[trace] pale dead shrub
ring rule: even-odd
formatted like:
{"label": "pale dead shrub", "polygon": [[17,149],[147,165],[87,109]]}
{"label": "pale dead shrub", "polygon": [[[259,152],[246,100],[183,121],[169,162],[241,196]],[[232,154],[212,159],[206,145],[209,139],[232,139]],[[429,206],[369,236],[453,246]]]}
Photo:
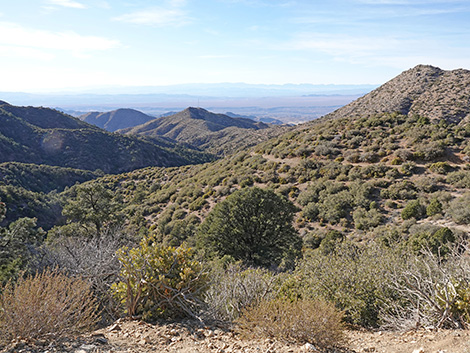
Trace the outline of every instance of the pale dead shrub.
{"label": "pale dead shrub", "polygon": [[264,269],[244,268],[238,264],[232,264],[226,269],[214,269],[210,275],[211,280],[208,289],[205,294],[204,299],[206,303],[206,315],[209,319],[227,323],[231,323],[234,320],[239,317],[242,310],[248,307],[257,305],[264,300],[273,299],[277,294],[277,289],[279,280],[277,276],[268,270]]}
{"label": "pale dead shrub", "polygon": [[53,339],[86,331],[94,326],[98,318],[96,302],[88,283],[80,278],[70,278],[55,270],[47,270],[33,276],[22,277],[15,283],[9,282],[1,289],[0,302],[0,342],[5,343],[17,338],[26,339],[35,339],[44,338]]}
{"label": "pale dead shrub", "polygon": [[292,343],[310,343],[322,349],[336,347],[343,345],[347,342],[344,330],[343,317],[343,313],[337,310],[333,304],[320,300],[299,300],[294,302],[276,299],[278,300],[264,301],[255,306],[245,309],[238,320],[236,330],[242,334],[245,338],[273,338],[283,340]]}

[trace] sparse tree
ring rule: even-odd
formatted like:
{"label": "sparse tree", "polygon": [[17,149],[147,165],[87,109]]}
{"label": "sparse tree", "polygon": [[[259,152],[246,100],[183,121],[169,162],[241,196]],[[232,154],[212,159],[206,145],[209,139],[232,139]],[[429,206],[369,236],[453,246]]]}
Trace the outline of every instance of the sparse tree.
{"label": "sparse tree", "polygon": [[102,185],[98,184],[85,184],[77,187],[76,192],[76,196],[66,204],[62,212],[64,216],[66,216],[69,222],[76,222],[88,229],[90,224],[94,226],[97,236],[101,234],[105,226],[119,221],[118,213],[119,205],[115,199],[111,191],[107,189]]}

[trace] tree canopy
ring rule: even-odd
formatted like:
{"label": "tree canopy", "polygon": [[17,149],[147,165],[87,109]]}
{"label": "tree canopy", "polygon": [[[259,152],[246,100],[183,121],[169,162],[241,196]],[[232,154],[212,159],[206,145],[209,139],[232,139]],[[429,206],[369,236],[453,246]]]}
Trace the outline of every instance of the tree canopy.
{"label": "tree canopy", "polygon": [[66,216],[69,222],[77,222],[86,227],[87,224],[92,224],[95,228],[97,234],[100,235],[103,228],[108,224],[118,221],[118,213],[119,205],[115,199],[112,192],[99,184],[84,184],[76,187],[76,197],[69,200],[63,209],[63,215]]}
{"label": "tree canopy", "polygon": [[214,207],[200,227],[198,233],[198,246],[206,251],[209,255],[222,257],[226,255],[230,256],[237,260],[241,260],[248,265],[266,267],[279,266],[292,260],[300,254],[301,240],[292,224],[293,218],[296,208],[290,201],[270,190],[266,190],[255,187],[238,190]]}

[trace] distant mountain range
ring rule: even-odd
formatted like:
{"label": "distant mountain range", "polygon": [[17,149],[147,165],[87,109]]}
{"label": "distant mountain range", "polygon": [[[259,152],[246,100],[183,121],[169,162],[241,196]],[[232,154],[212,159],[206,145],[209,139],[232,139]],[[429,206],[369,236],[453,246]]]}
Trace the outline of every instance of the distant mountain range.
{"label": "distant mountain range", "polygon": [[222,83],[218,84],[196,84],[150,87],[104,87],[88,90],[41,93],[0,92],[0,97],[5,100],[16,105],[26,105],[51,107],[77,117],[90,112],[105,112],[123,108],[132,108],[154,117],[158,117],[171,111],[180,111],[189,106],[202,107],[210,111],[218,113],[232,112],[239,115],[252,116],[257,120],[267,122],[276,122],[271,119],[287,123],[300,123],[315,119],[328,113],[352,101],[376,88],[376,85],[314,85],[310,84],[262,85],[257,85],[238,83]]}
{"label": "distant mountain range", "polygon": [[250,119],[239,117],[233,117],[223,114],[216,114],[201,108],[190,107],[178,113],[149,121],[141,125],[117,131],[129,135],[143,135],[147,137],[164,137],[179,142],[185,143],[189,145],[217,155],[222,155],[234,152],[236,150],[250,146],[282,133],[286,127],[277,127],[261,122],[257,122]]}
{"label": "distant mountain range", "polygon": [[161,139],[149,141],[135,136],[125,136],[108,132],[75,118],[48,108],[20,107],[1,102],[0,107],[0,162],[16,162],[42,164],[88,170],[101,170],[106,173],[118,173],[148,166],[176,166],[198,162],[209,161],[211,157],[197,151],[183,148],[175,143]]}
{"label": "distant mountain range", "polygon": [[131,127],[143,124],[155,118],[136,110],[122,108],[107,112],[90,112],[83,115],[79,116],[79,119],[86,122],[97,126],[108,131],[114,132],[114,131]]}

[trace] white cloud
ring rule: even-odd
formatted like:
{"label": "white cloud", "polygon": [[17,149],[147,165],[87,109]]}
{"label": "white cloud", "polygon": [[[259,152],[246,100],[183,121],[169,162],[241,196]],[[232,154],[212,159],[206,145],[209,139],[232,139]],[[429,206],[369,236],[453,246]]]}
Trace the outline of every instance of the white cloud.
{"label": "white cloud", "polygon": [[114,18],[115,21],[131,23],[136,24],[158,26],[179,26],[187,24],[190,20],[184,8],[187,3],[187,0],[166,0],[166,6],[155,6],[125,14]]}
{"label": "white cloud", "polygon": [[438,39],[422,38],[407,38],[403,36],[357,36],[357,37],[334,34],[304,33],[282,48],[285,50],[293,50],[308,51],[326,54],[332,57],[334,61],[371,66],[386,66],[402,69],[410,67],[420,63],[430,63],[439,64],[448,67],[453,63],[458,63],[455,59],[456,52],[459,52],[458,58],[466,57],[470,57],[470,49],[466,47],[456,48],[451,48],[447,42]]}
{"label": "white cloud", "polygon": [[82,9],[86,8],[87,7],[83,4],[79,2],[71,0],[48,0],[45,2],[49,5],[59,6],[71,8]]}
{"label": "white cloud", "polygon": [[95,51],[106,50],[116,48],[121,46],[119,41],[102,37],[94,36],[84,36],[72,31],[56,32],[46,31],[23,27],[13,23],[5,22],[0,22],[0,32],[2,35],[0,38],[0,45],[29,48],[34,48],[42,50],[49,49],[64,51],[70,51],[78,54],[91,51]]}
{"label": "white cloud", "polygon": [[397,46],[396,40],[392,38],[358,37],[312,33],[308,34],[303,34],[290,43],[290,48],[297,50],[314,50],[337,56],[345,56],[358,57],[367,56],[378,51],[389,50]]}
{"label": "white cloud", "polygon": [[185,24],[189,21],[188,20],[185,13],[179,9],[152,8],[153,9],[148,9],[129,13],[115,18],[113,19],[117,21],[138,24],[160,26],[176,25],[177,26]]}
{"label": "white cloud", "polygon": [[203,56],[199,56],[199,58],[204,59],[223,59],[230,58],[233,56],[229,55],[201,55]]}
{"label": "white cloud", "polygon": [[45,61],[53,59],[54,55],[38,49],[32,48],[22,47],[18,47],[7,45],[0,45],[0,57],[5,58],[14,58],[41,60]]}

